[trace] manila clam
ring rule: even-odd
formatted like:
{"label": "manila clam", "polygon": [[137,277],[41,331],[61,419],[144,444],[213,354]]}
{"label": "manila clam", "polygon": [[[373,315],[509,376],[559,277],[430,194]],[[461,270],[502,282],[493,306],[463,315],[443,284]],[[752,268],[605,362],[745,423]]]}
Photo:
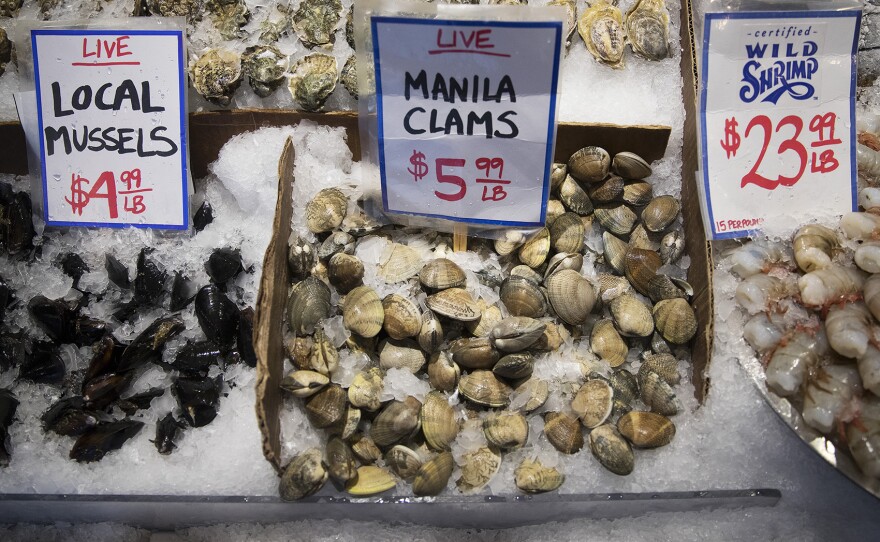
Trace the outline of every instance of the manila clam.
{"label": "manila clam", "polygon": [[546,280],[549,300],[556,314],[568,324],[577,325],[583,324],[592,310],[596,300],[596,289],[589,280],[576,271],[567,269],[556,272]]}
{"label": "manila clam", "polygon": [[458,489],[464,493],[476,492],[483,488],[499,470],[501,463],[501,455],[497,452],[487,447],[481,447],[479,449],[469,452],[462,458],[461,469],[461,476],[456,482]]}
{"label": "manila clam", "polygon": [[634,468],[634,456],[631,446],[621,435],[613,425],[606,424],[595,428],[591,431],[589,436],[591,452],[607,470],[619,475],[628,475]]}
{"label": "manila clam", "polygon": [[280,481],[279,492],[282,499],[287,501],[298,500],[311,495],[318,491],[325,483],[329,475],[323,461],[323,454],[318,448],[312,448],[295,457],[286,467]]}
{"label": "manila clam", "polygon": [[550,443],[559,451],[566,454],[573,454],[579,451],[584,445],[583,427],[578,418],[568,413],[562,412],[548,412],[545,417],[544,433]]}
{"label": "manila clam", "polygon": [[452,454],[448,451],[444,451],[422,465],[417,473],[413,482],[413,493],[417,496],[433,496],[438,494],[446,487],[455,465]]}
{"label": "manila clam", "polygon": [[425,440],[429,447],[438,451],[449,450],[458,433],[459,428],[454,411],[442,393],[435,391],[428,394],[420,413],[421,425]]}
{"label": "manila clam", "polygon": [[675,425],[665,416],[652,412],[632,411],[620,417],[617,423],[617,430],[636,447],[651,448],[663,446],[671,442],[675,434]]}
{"label": "manila clam", "polygon": [[527,493],[540,493],[553,491],[559,488],[565,480],[565,476],[553,467],[546,467],[537,460],[531,459],[524,459],[517,467],[514,472],[516,486],[521,490]]}

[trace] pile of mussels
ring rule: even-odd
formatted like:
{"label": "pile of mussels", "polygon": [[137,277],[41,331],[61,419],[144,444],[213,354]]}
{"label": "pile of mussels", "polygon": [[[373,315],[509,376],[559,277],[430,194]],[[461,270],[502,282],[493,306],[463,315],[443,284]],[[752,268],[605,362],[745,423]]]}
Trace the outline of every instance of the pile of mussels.
{"label": "pile of mussels", "polygon": [[[370,222],[339,188],[324,188],[307,204],[304,219],[316,242],[294,232],[289,243],[288,263],[293,282],[287,302],[285,348],[294,369],[282,380],[281,388],[293,397],[314,427],[325,431],[326,447],[298,454],[286,465],[279,486],[283,499],[299,499],[317,492],[329,477],[353,496],[367,496],[395,488],[398,478],[411,482],[416,496],[436,495],[445,489],[457,462],[461,473],[456,486],[464,493],[480,491],[499,469],[505,453],[524,446],[530,440],[528,416],[543,415],[543,435],[560,453],[577,454],[588,435],[591,452],[606,469],[623,476],[634,470],[633,447],[650,448],[669,444],[676,430],[670,417],[681,409],[673,387],[680,382],[679,363],[698,326],[688,298],[693,292],[686,282],[666,274],[684,250],[679,201],[670,196],[653,196],[649,165],[637,155],[623,151],[611,158],[605,150],[590,146],[575,152],[567,164],[553,164],[546,226],[526,236],[514,231],[491,244],[472,240],[472,250],[501,264],[501,276],[486,271],[473,274],[483,287],[497,288],[497,304],[475,298],[467,273],[448,257],[427,258],[401,240],[400,232]],[[575,382],[546,382],[532,372],[563,346],[584,353],[582,377]],[[515,468],[515,484],[530,494],[558,489],[565,474],[529,456]],[[433,388],[424,399],[382,400],[387,374],[408,370]],[[376,268],[381,281],[401,288],[381,299],[375,287],[364,284],[365,268],[357,248],[378,238],[388,242]],[[480,428],[486,444],[457,458],[451,452],[460,430]],[[339,384],[340,360],[354,353],[370,360],[345,388]],[[340,314],[348,336],[343,343],[328,336],[328,323]],[[587,238],[601,230],[602,242],[586,244]],[[547,401],[550,393],[561,393],[563,400]]]}
{"label": "pile of mussels", "polygon": [[[244,268],[238,251],[225,248],[214,250],[205,266],[212,283],[200,288],[177,271],[172,279],[150,256],[150,248],[140,250],[133,280],[127,267],[108,252],[105,256],[108,287],[131,293],[107,322],[90,316],[90,304],[101,301],[108,292],[79,289],[79,281],[90,269],[79,254],[67,253],[54,263],[73,279],[73,289],[62,299],[49,299],[39,294],[28,300],[20,300],[0,277],[0,306],[4,310],[25,303],[33,325],[40,329],[49,340],[33,339],[27,329],[13,332],[5,325],[0,335],[0,371],[17,370],[17,379],[55,386],[61,389],[61,397],[40,417],[44,430],[77,438],[70,451],[71,460],[96,462],[140,432],[145,423],[134,418],[138,410],[149,409],[152,401],[167,392],[162,387],[135,394],[126,394],[131,383],[152,363],[177,374],[171,387],[179,406],[178,420],[171,411],[156,424],[154,443],[159,453],[170,454],[181,429],[207,425],[215,418],[223,384],[222,374],[208,379],[211,366],[242,361],[254,367],[256,362],[252,341],[253,308],[240,309],[226,294],[226,285]],[[0,233],[6,259],[21,258],[33,263],[41,260],[47,237],[35,238],[29,195],[23,192],[13,193],[9,185],[0,183],[0,214],[3,218]],[[166,343],[186,329],[180,314],[194,299],[194,312],[206,339],[183,344],[172,363],[162,362]],[[0,464],[8,464],[10,457],[8,427],[14,420],[18,403],[10,390],[0,390]],[[122,323],[134,320],[139,314],[167,307],[169,314],[158,318],[128,344],[117,341],[112,332]],[[58,348],[65,344],[93,348],[88,366],[68,372]],[[214,219],[210,205],[206,201],[194,215],[195,230],[200,231]]]}

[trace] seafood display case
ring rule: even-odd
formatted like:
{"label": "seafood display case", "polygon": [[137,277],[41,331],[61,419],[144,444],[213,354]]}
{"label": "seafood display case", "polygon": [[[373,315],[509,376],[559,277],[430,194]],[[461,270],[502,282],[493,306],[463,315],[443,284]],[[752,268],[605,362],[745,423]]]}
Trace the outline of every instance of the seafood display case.
{"label": "seafood display case", "polygon": [[[661,511],[685,511],[720,507],[773,506],[781,495],[773,489],[700,491],[614,492],[595,486],[595,492],[573,492],[545,495],[518,492],[466,495],[448,492],[439,496],[415,497],[408,494],[362,498],[333,490],[328,483],[325,491],[290,504],[274,496],[82,495],[0,494],[0,513],[11,521],[124,521],[161,528],[221,521],[276,521],[305,518],[344,518],[366,520],[408,521],[446,526],[500,527],[581,517],[615,517]],[[294,204],[294,158],[288,145],[279,165],[279,183],[272,231],[259,282],[253,339],[258,362],[256,407],[265,458],[280,475],[287,462],[281,441],[281,415],[285,402],[281,388],[284,372],[283,339],[285,332],[289,283],[288,248]],[[681,73],[684,80],[685,123],[681,178],[680,214],[684,233],[684,254],[691,260],[687,272],[688,296],[697,323],[683,341],[690,344],[690,376],[697,402],[702,403],[709,390],[705,376],[712,349],[712,273],[710,247],[705,239],[695,187],[690,181],[696,168],[696,149],[688,143],[694,136],[693,66],[690,39],[682,39]],[[193,176],[204,176],[226,142],[243,133],[270,126],[290,126],[305,121],[346,130],[348,147],[356,160],[361,154],[356,114],[341,112],[317,113],[270,110],[233,110],[189,114],[190,160]],[[632,151],[649,162],[663,157],[671,136],[669,127],[560,123],[557,131],[556,160],[563,163],[579,149],[599,144],[610,156]],[[0,171],[21,174],[27,173],[26,149],[19,124],[0,124],[0,139],[8,144],[0,153]],[[689,28],[687,5],[681,11],[681,28]]]}

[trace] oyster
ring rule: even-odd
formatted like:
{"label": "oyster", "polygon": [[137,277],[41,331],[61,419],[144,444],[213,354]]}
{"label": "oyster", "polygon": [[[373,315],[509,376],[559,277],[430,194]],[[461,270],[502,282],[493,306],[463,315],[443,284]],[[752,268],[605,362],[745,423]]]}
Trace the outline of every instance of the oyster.
{"label": "oyster", "polygon": [[289,59],[277,47],[269,45],[256,45],[247,48],[242,55],[242,66],[243,74],[248,77],[248,82],[258,96],[265,97],[273,93],[283,82],[285,73],[289,66]]}
{"label": "oyster", "polygon": [[623,21],[623,16],[619,8],[611,4],[606,0],[597,0],[585,10],[578,23],[578,31],[585,43],[588,50],[597,60],[614,68],[623,69],[624,63],[625,31]]}
{"label": "oyster", "polygon": [[346,61],[343,66],[340,79],[346,90],[356,99],[359,97],[358,92],[357,61],[356,57],[353,53]]}
{"label": "oyster", "polygon": [[664,0],[638,0],[632,8],[626,13],[626,30],[627,38],[632,48],[633,52],[649,60],[662,60],[669,55],[668,35],[669,21],[669,15]]}
{"label": "oyster", "polygon": [[306,111],[320,111],[325,101],[335,89],[338,77],[336,60],[334,56],[318,53],[313,53],[299,60],[292,68],[290,81],[288,87],[294,100]]}
{"label": "oyster", "polygon": [[321,46],[330,50],[335,40],[335,28],[340,20],[343,7],[340,0],[303,0],[292,18],[294,30],[304,45],[310,48]]}
{"label": "oyster", "polygon": [[210,101],[221,106],[226,106],[230,104],[232,96],[242,81],[242,67],[239,55],[231,51],[223,49],[209,49],[190,67],[190,74],[193,86],[197,92]]}
{"label": "oyster", "polygon": [[212,21],[222,37],[227,40],[232,40],[240,37],[241,28],[250,20],[250,13],[247,6],[243,0],[209,0],[205,6],[206,10],[212,15]]}

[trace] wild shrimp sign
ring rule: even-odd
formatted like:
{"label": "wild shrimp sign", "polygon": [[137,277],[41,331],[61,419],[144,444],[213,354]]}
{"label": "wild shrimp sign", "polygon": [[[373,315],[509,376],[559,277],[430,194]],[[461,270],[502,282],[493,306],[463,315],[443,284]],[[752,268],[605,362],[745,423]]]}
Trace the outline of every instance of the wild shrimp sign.
{"label": "wild shrimp sign", "polygon": [[44,221],[53,226],[142,227],[172,229],[188,229],[188,181],[186,165],[183,30],[33,29],[31,33],[39,123]]}
{"label": "wild shrimp sign", "polygon": [[831,217],[856,208],[856,183],[854,97],[856,80],[856,57],[861,11],[706,13],[702,61],[701,128],[702,188],[705,201],[706,223],[713,239],[742,237],[758,230],[787,232],[805,219]]}
{"label": "wild shrimp sign", "polygon": [[427,19],[381,16],[371,16],[377,102],[379,158],[385,212],[425,216],[469,223],[517,226],[538,226],[544,224],[555,135],[556,104],[562,30],[562,21],[491,21]]}

